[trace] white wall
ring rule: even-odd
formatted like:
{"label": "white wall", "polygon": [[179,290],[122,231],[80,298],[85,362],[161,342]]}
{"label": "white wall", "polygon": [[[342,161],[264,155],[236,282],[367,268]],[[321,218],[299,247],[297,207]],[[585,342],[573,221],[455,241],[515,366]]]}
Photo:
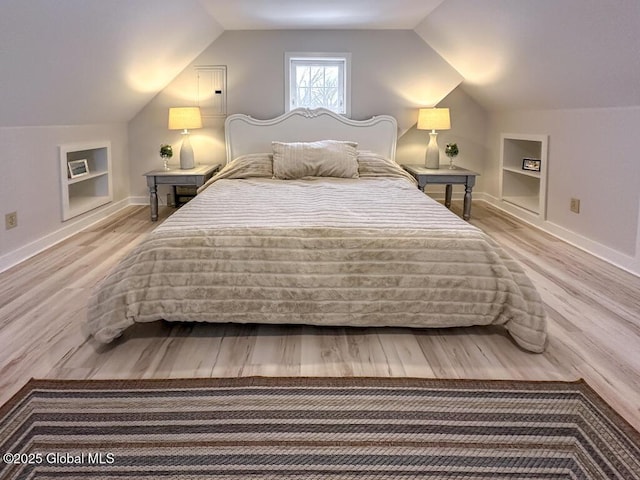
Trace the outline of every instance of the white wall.
{"label": "white wall", "polygon": [[[638,274],[638,240],[640,197],[640,168],[637,133],[640,129],[640,107],[623,108],[555,110],[492,113],[488,147],[490,152],[486,170],[487,180],[484,185],[487,193],[498,198],[500,133],[549,134],[547,217],[544,227],[578,245]],[[570,197],[580,198],[581,202],[580,215],[569,212]]]}
{"label": "white wall", "polygon": [[[172,143],[177,154],[180,141],[180,132],[167,130],[167,114],[169,106],[196,105],[196,75],[194,67],[198,65],[228,65],[228,113],[246,113],[259,118],[270,118],[284,113],[284,53],[289,51],[332,52],[352,52],[352,118],[362,119],[381,114],[390,114],[397,118],[401,135],[416,123],[418,107],[436,105],[461,82],[460,75],[412,31],[402,30],[287,31],[226,31],[131,121],[129,126],[132,194],[142,200],[147,194],[143,172],[162,166],[158,153],[160,143]],[[223,119],[204,118],[205,128],[192,132],[192,141],[197,161],[204,163],[225,160]],[[422,157],[428,138],[428,132],[420,132],[422,136]],[[159,199],[166,198],[161,191]],[[174,164],[179,156],[174,155]]]}
{"label": "white wall", "polygon": [[[0,176],[0,199],[2,224],[0,228],[0,271],[74,232],[89,218],[96,219],[95,213],[106,213],[119,201],[127,199],[129,194],[128,185],[127,124],[109,124],[104,125],[34,127],[14,127],[0,128],[0,145],[2,172]],[[111,140],[114,198],[112,204],[62,223],[59,149],[60,144]],[[4,227],[4,214],[14,211],[18,213],[18,227],[7,231]]]}

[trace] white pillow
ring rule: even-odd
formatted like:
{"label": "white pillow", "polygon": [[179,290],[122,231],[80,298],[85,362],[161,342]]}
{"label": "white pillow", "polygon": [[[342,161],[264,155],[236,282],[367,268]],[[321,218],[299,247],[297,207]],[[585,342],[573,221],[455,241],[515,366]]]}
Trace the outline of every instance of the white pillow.
{"label": "white pillow", "polygon": [[297,179],[310,176],[325,177],[358,178],[357,143],[346,141],[324,140],[313,142],[299,142],[285,143],[276,141],[272,142],[273,152],[273,172],[275,178],[284,179]]}

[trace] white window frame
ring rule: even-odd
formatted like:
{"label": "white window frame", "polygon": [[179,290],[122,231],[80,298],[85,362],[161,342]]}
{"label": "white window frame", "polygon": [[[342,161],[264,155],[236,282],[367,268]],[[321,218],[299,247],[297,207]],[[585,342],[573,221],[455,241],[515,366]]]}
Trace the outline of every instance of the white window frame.
{"label": "white window frame", "polygon": [[295,63],[302,62],[306,63],[317,64],[341,62],[344,64],[343,71],[342,86],[343,106],[344,112],[335,112],[350,117],[351,113],[351,53],[333,53],[311,52],[285,52],[285,113],[299,106],[291,104],[296,95],[292,90],[295,86],[295,80],[293,77],[295,73],[295,69],[291,68]]}

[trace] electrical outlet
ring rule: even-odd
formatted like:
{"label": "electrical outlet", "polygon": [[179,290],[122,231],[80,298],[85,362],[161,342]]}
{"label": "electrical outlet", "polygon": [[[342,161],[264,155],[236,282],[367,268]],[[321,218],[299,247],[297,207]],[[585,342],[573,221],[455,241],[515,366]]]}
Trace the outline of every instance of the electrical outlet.
{"label": "electrical outlet", "polygon": [[576,198],[571,198],[570,203],[570,211],[574,213],[579,214],[580,212],[580,200]]}
{"label": "electrical outlet", "polygon": [[17,227],[17,212],[12,212],[5,215],[5,229],[8,230]]}

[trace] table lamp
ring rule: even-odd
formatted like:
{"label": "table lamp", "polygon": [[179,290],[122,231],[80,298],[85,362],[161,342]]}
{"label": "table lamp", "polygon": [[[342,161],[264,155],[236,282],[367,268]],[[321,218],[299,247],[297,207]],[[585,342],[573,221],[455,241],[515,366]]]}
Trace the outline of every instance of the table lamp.
{"label": "table lamp", "polygon": [[190,169],[195,168],[194,155],[189,136],[189,129],[202,128],[202,121],[199,107],[173,107],[169,109],[168,129],[173,130],[182,130],[183,139],[180,149],[180,169]]}
{"label": "table lamp", "polygon": [[439,150],[437,142],[437,134],[436,130],[447,130],[451,128],[450,119],[450,113],[448,108],[423,108],[419,110],[417,126],[416,128],[420,130],[431,130],[429,143],[427,147],[425,158],[425,168],[439,169]]}

